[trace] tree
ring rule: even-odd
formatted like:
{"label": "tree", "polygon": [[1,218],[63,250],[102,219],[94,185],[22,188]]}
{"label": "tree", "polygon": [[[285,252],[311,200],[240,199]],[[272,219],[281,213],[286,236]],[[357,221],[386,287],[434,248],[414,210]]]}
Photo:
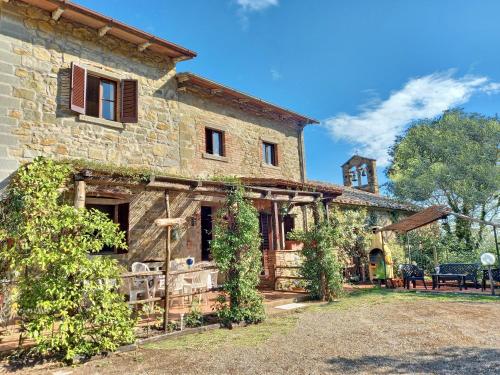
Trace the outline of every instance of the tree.
{"label": "tree", "polygon": [[250,201],[244,198],[244,188],[237,182],[231,181],[224,205],[217,212],[213,234],[214,238],[210,244],[212,254],[220,271],[226,273],[226,280],[223,287],[226,295],[220,295],[218,302],[218,315],[222,324],[228,327],[232,327],[232,323],[244,321],[248,323],[256,323],[262,321],[265,316],[262,297],[257,290],[262,269],[260,245],[261,241],[257,211]]}
{"label": "tree", "polygon": [[107,257],[93,257],[88,255],[100,251],[104,245],[125,248],[124,236],[117,226],[102,213],[95,210],[77,209],[65,203],[62,194],[70,180],[71,170],[69,166],[38,157],[33,163],[20,168],[8,187],[7,196],[0,206],[0,257],[9,267],[18,289],[16,301],[21,324],[21,330],[34,340],[36,353],[58,356],[70,363],[76,356],[88,356],[114,350],[121,344],[132,342],[134,321],[130,318],[130,310],[118,292],[120,269],[116,261]]}
{"label": "tree", "polygon": [[[395,196],[427,205],[432,204],[446,204],[455,212],[484,220],[491,219],[497,215],[499,207],[500,176],[497,161],[500,138],[500,122],[495,118],[485,117],[478,114],[468,114],[458,109],[447,111],[438,118],[416,122],[402,136],[397,138],[390,151],[392,160],[385,173],[389,179],[388,188]],[[482,240],[484,227],[480,226],[475,235],[471,222],[456,218],[454,225],[445,225],[446,230],[469,248],[477,248]]]}

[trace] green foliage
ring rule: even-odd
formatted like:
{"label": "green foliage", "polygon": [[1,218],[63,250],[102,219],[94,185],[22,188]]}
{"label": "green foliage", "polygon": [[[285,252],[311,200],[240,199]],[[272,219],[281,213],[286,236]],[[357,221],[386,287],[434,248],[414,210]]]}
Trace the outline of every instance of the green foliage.
{"label": "green foliage", "polygon": [[134,338],[132,330],[133,324],[128,307],[118,293],[120,269],[116,261],[108,257],[88,256],[101,250],[104,245],[125,248],[124,235],[104,214],[95,210],[77,209],[63,202],[62,193],[70,181],[70,167],[66,164],[60,164],[40,157],[32,163],[20,168],[8,188],[7,197],[0,207],[0,258],[9,265],[11,274],[15,275],[18,289],[17,302],[22,331],[35,341],[37,352],[43,355],[57,355],[68,361],[79,355],[87,356],[116,349],[120,344],[132,342]]}
{"label": "green foliage", "polygon": [[138,182],[148,182],[150,178],[154,173],[154,171],[150,169],[144,168],[136,168],[125,166],[118,166],[110,164],[105,163],[86,160],[78,159],[73,159],[65,161],[73,168],[76,169],[88,169],[104,173],[113,175],[117,175],[129,178]]}
{"label": "green foliage", "polygon": [[348,209],[330,208],[330,225],[333,227],[332,238],[335,247],[339,250],[339,258],[344,263],[348,262],[353,257],[359,257],[362,259],[366,259],[366,250],[371,243],[372,235],[367,226],[370,220],[365,209]]}
{"label": "green foliage", "polygon": [[221,272],[226,273],[226,280],[223,286],[225,294],[220,296],[216,306],[219,318],[222,324],[229,327],[235,322],[244,321],[248,323],[256,323],[262,321],[265,316],[262,299],[257,290],[261,268],[261,259],[259,225],[257,212],[250,201],[244,198],[244,188],[236,182],[230,185],[226,200],[222,207],[217,212],[213,233],[214,238],[211,242],[211,251],[215,261]]}
{"label": "green foliage", "polygon": [[343,293],[343,286],[344,282],[342,271],[347,257],[362,252],[364,247],[365,237],[364,223],[366,214],[353,211],[346,211],[342,214],[338,210],[330,221],[325,220],[322,205],[318,202],[315,207],[315,223],[309,231],[296,231],[291,234],[291,238],[304,243],[302,254],[304,258],[300,272],[305,281],[305,287],[312,298],[327,301],[340,297]]}
{"label": "green foliage", "polygon": [[[391,150],[392,161],[386,173],[390,180],[388,189],[398,197],[426,204],[446,204],[455,212],[481,219],[493,219],[499,208],[500,174],[497,162],[500,139],[500,122],[495,118],[489,118],[474,114],[467,114],[459,110],[452,110],[435,119],[420,121],[412,126],[403,136],[398,138]],[[483,237],[483,227],[474,234],[472,224],[468,221],[457,219],[454,225],[445,226],[448,232],[456,237],[470,249],[478,247]]]}
{"label": "green foliage", "polygon": [[193,303],[188,314],[184,317],[185,321],[186,327],[199,327],[203,325],[203,315],[198,303],[194,302]]}

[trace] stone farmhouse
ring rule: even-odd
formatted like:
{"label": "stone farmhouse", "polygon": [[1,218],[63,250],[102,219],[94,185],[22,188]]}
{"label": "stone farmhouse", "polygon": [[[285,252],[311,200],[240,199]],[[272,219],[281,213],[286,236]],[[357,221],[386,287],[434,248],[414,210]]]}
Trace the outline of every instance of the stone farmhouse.
{"label": "stone farmhouse", "polygon": [[[275,287],[278,283],[276,270],[283,264],[295,261],[285,235],[294,228],[306,228],[311,219],[309,205],[318,200],[331,205],[368,208],[386,222],[395,211],[406,215],[415,209],[378,195],[374,160],[354,156],[344,166],[344,186],[306,181],[303,129],[318,121],[194,74],[177,72],[177,63],[197,57],[195,52],[68,1],[58,0],[1,0],[0,7],[0,185],[5,186],[11,174],[21,165],[39,156],[88,162],[75,176],[74,190],[70,192],[77,206],[93,207],[107,213],[127,233],[128,251],[119,253],[113,249],[103,249],[103,255],[115,257],[125,265],[140,261],[165,259],[165,231],[154,223],[156,219],[164,218],[169,206],[172,216],[185,219],[185,225],[172,233],[173,257],[193,257],[198,261],[209,260],[212,216],[225,194],[225,183],[216,177],[239,176],[259,212],[264,267],[262,286]],[[125,167],[149,171],[140,177],[121,172]],[[366,183],[353,187],[353,181],[367,178]],[[116,166],[114,172],[99,165]]]}

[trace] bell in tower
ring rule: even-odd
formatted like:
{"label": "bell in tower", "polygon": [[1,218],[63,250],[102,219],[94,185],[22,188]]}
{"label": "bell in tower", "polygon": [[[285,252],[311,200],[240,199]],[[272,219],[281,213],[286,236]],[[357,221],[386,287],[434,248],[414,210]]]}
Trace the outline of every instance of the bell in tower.
{"label": "bell in tower", "polygon": [[378,181],[376,171],[376,160],[374,159],[364,157],[357,155],[355,155],[342,165],[344,185],[345,186],[351,187],[377,194],[379,193]]}

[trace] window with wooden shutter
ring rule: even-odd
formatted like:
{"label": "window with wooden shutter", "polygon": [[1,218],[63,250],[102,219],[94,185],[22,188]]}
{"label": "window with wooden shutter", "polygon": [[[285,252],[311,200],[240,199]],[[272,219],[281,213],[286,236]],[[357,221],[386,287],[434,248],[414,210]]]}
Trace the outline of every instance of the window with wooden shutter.
{"label": "window with wooden shutter", "polygon": [[138,123],[138,80],[122,80],[121,87],[122,85],[121,100],[121,121],[128,123]]}
{"label": "window with wooden shutter", "polygon": [[87,76],[87,72],[85,68],[78,65],[72,62],[71,71],[71,85],[70,106],[71,110],[81,114],[85,114],[86,108],[86,94]]}

